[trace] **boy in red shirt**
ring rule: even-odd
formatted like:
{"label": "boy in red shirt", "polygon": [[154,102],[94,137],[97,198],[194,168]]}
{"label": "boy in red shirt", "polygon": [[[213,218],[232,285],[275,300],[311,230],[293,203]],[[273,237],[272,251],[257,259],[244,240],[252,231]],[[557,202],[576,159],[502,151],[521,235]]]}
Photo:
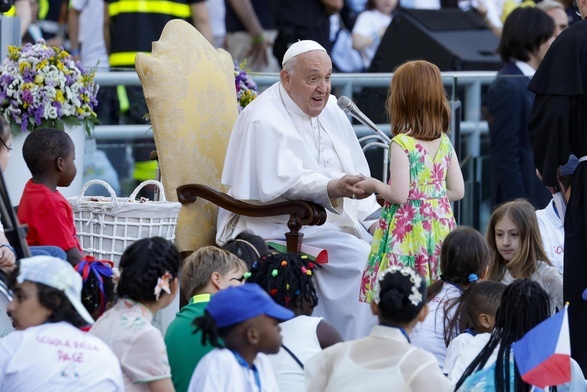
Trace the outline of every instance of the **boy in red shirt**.
{"label": "boy in red shirt", "polygon": [[66,132],[51,128],[43,128],[31,132],[27,137],[23,146],[23,157],[32,175],[26,185],[18,207],[18,218],[21,223],[28,225],[27,241],[29,246],[48,245],[58,246],[66,252],[68,261],[75,266],[83,257],[83,252],[78,240],[73,218],[73,212],[69,203],[56,188],[69,186],[75,177],[77,170],[74,163],[75,157],[75,147],[70,137]]}

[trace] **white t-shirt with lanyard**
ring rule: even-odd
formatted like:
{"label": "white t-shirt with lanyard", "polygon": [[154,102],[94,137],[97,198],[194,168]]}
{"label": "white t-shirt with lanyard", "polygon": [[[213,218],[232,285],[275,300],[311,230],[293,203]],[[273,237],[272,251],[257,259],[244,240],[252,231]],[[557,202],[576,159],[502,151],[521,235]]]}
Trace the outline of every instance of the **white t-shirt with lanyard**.
{"label": "white t-shirt with lanyard", "polygon": [[[424,322],[417,324],[412,331],[410,338],[412,344],[425,350],[435,355],[438,361],[440,368],[443,369],[447,348],[444,339],[444,308],[448,301],[455,300],[461,296],[462,291],[458,286],[445,282],[441,290],[432,300],[428,302],[429,309],[429,313]],[[454,306],[451,310],[450,318],[454,317]]]}
{"label": "white t-shirt with lanyard", "polygon": [[536,211],[536,215],[545,252],[549,259],[562,275],[564,264],[564,223],[559,216],[557,205],[554,200],[557,194],[560,200],[560,193],[557,193],[550,202],[544,209]]}
{"label": "white t-shirt with lanyard", "polygon": [[212,391],[253,392],[275,392],[279,391],[269,360],[266,355],[261,353],[257,354],[252,367],[249,367],[247,362],[238,354],[228,349],[222,349],[218,348],[213,350],[202,358],[198,364],[193,374],[187,392]]}

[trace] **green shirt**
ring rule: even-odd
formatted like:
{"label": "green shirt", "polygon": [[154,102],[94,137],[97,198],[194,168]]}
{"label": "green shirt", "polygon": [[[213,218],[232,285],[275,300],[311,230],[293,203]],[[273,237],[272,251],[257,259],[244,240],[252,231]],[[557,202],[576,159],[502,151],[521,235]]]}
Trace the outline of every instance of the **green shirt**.
{"label": "green shirt", "polygon": [[204,315],[204,311],[210,299],[210,294],[201,294],[193,297],[188,304],[181,309],[177,314],[175,319],[171,322],[167,329],[165,337],[165,342],[171,370],[172,379],[176,392],[187,392],[191,378],[196,366],[202,357],[212,350],[212,346],[208,344],[202,346],[201,339],[201,332],[194,333],[196,328],[193,324],[194,319]]}

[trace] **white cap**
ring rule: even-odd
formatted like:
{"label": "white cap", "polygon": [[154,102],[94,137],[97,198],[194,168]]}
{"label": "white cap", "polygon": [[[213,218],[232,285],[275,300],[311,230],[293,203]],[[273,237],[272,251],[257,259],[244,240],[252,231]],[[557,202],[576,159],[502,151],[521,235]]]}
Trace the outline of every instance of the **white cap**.
{"label": "white cap", "polygon": [[36,256],[32,257],[20,259],[19,274],[16,281],[21,284],[25,281],[40,283],[64,292],[66,296],[79,315],[89,324],[93,324],[94,320],[81,302],[82,280],[80,275],[67,261],[51,256]]}
{"label": "white cap", "polygon": [[327,52],[325,48],[318,43],[312,40],[302,40],[292,44],[287,50],[284,55],[282,62],[282,66],[290,59],[299,55],[310,51],[319,50]]}

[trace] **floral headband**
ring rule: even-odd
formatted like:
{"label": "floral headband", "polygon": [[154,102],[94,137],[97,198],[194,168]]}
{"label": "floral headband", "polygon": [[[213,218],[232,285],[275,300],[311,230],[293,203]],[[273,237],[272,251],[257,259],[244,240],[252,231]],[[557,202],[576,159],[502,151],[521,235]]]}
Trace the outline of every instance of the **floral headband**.
{"label": "floral headband", "polygon": [[167,293],[167,294],[171,294],[171,290],[170,289],[169,284],[172,278],[171,272],[170,274],[167,270],[161,277],[159,277],[156,285],[154,289],[154,293],[156,301],[158,301],[160,297],[161,291],[163,291]]}
{"label": "floral headband", "polygon": [[379,278],[375,282],[373,293],[373,300],[375,304],[379,304],[380,300],[381,281],[384,279],[387,274],[399,272],[404,276],[409,277],[412,284],[411,293],[408,298],[412,305],[417,306],[424,300],[422,294],[419,290],[421,286],[422,281],[422,277],[413,269],[409,267],[403,266],[392,266],[381,274]]}

